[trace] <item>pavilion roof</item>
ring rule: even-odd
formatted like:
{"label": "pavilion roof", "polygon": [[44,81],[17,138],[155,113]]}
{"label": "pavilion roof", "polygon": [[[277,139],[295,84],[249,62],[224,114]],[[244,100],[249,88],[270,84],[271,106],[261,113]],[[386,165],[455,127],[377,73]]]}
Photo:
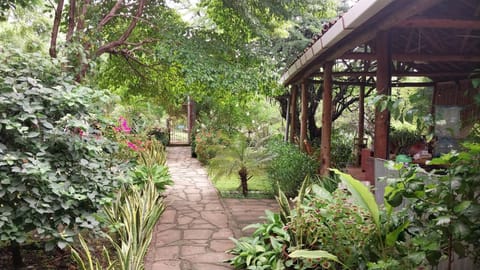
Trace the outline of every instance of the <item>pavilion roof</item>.
{"label": "pavilion roof", "polygon": [[299,56],[295,62],[291,64],[281,77],[281,83],[285,85],[294,84],[306,79],[318,76],[321,67],[328,61],[369,61],[368,69],[362,68],[358,70],[350,69],[344,72],[339,72],[333,76],[375,76],[376,65],[375,38],[378,32],[386,31],[390,33],[391,54],[393,63],[392,68],[392,76],[424,76],[430,78],[433,82],[466,79],[480,66],[480,1],[476,0],[360,0],[346,13],[328,26],[323,32],[318,34]]}

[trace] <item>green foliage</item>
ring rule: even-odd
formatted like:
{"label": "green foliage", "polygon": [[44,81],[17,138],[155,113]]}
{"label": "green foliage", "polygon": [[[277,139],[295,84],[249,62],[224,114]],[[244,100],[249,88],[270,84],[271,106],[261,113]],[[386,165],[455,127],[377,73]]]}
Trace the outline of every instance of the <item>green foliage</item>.
{"label": "green foliage", "polygon": [[480,141],[480,123],[476,123],[472,128],[472,129],[470,133],[467,138],[467,141],[472,142],[476,142]]}
{"label": "green foliage", "polygon": [[402,95],[391,95],[393,96],[378,95],[374,96],[369,102],[373,106],[381,111],[387,109],[391,114],[392,119],[402,124],[409,124],[414,126],[418,134],[425,135],[429,141],[434,134],[429,134],[430,127],[434,125],[430,109],[433,92],[431,89],[419,89],[407,91]]}
{"label": "green foliage", "polygon": [[231,240],[235,243],[235,247],[227,252],[236,256],[233,259],[229,260],[230,264],[234,266],[235,269],[284,269],[283,260],[285,259],[284,248],[289,246],[290,236],[284,228],[285,225],[280,218],[280,215],[267,210],[265,213],[265,222],[261,224],[259,223],[250,225],[244,228],[245,229],[254,228],[255,230],[251,236],[242,238],[238,240],[231,238]]}
{"label": "green foliage", "polygon": [[33,53],[35,52],[40,53],[47,53],[47,47],[50,35],[51,21],[41,12],[35,8],[29,9],[20,8],[15,11],[15,16],[10,16],[9,21],[2,21],[1,2],[0,5],[0,46],[4,48],[8,47],[20,49],[24,52]]}
{"label": "green foliage", "polygon": [[[377,227],[372,216],[368,210],[362,206],[356,204],[357,200],[352,200],[348,193],[341,189],[338,189],[331,194],[320,186],[314,185],[310,187],[311,192],[307,193],[303,202],[294,212],[288,225],[293,234],[300,235],[302,244],[301,249],[307,249],[318,252],[325,251],[335,255],[339,259],[334,261],[340,261],[349,268],[353,269],[357,269],[365,259],[363,257]],[[311,263],[304,259],[305,268],[315,268],[315,265],[319,262]],[[325,259],[333,260],[330,258],[326,257]],[[323,257],[317,257],[319,260]],[[335,269],[329,268],[323,267],[327,269]]]}
{"label": "green foliage", "polygon": [[[103,211],[106,225],[119,235],[120,244],[107,234],[107,238],[116,251],[115,261],[111,261],[108,251],[104,248],[103,256],[108,258],[106,264],[107,269],[144,269],[143,261],[150,244],[154,227],[165,208],[161,193],[169,185],[173,183],[166,165],[166,154],[165,147],[154,138],[145,142],[142,148],[138,153],[138,165],[130,172],[130,177],[122,187],[113,203],[104,207]],[[91,254],[88,247],[84,242],[81,235],[79,235],[83,256],[77,251],[72,248],[72,256],[81,269],[86,269],[90,270],[103,269],[98,258]]]}
{"label": "green foliage", "polygon": [[339,176],[342,182],[346,187],[352,196],[359,205],[369,212],[377,228],[381,227],[380,226],[379,215],[379,209],[374,196],[368,188],[364,184],[359,181],[355,179],[350,175],[339,171],[335,169],[331,170]]}
{"label": "green foliage", "polygon": [[196,132],[195,139],[195,152],[199,161],[203,164],[207,164],[210,159],[214,158],[220,147],[221,146],[226,146],[230,144],[230,140],[224,132],[220,131],[210,130],[205,129],[201,129]]}
{"label": "green foliage", "polygon": [[142,189],[146,183],[152,182],[159,192],[163,192],[166,188],[167,185],[173,184],[166,163],[166,151],[164,145],[152,138],[144,143],[142,147],[138,152],[138,158],[137,165],[131,172],[131,179],[132,183]]}
{"label": "green foliage", "polygon": [[409,154],[409,147],[423,140],[422,139],[421,135],[414,130],[406,128],[394,128],[390,130],[389,138],[389,142],[392,148],[391,152],[395,154]]}
{"label": "green foliage", "polygon": [[223,147],[217,152],[216,156],[209,161],[209,172],[214,173],[213,178],[214,181],[223,176],[229,176],[236,173],[239,177],[240,183],[244,197],[248,195],[248,182],[253,176],[263,172],[266,164],[270,159],[265,150],[261,145],[250,145],[243,136],[239,136],[228,146]]}
{"label": "green foliage", "polygon": [[318,163],[313,158],[302,152],[294,145],[280,141],[273,141],[268,144],[268,150],[272,156],[272,160],[267,168],[267,172],[272,182],[273,190],[281,189],[289,197],[294,197],[297,195],[298,189],[306,176],[312,176],[316,174]]}
{"label": "green foliage", "polygon": [[164,146],[168,146],[170,141],[170,134],[167,129],[157,128],[152,128],[148,133],[149,136],[153,136],[156,140],[160,141]]}
{"label": "green foliage", "polygon": [[[79,234],[79,239],[81,250],[83,254],[76,250],[72,248],[71,251],[72,257],[75,262],[80,270],[107,270],[114,269],[115,265],[113,261],[110,259],[110,255],[107,249],[103,246],[102,255],[107,261],[107,267],[104,267],[97,257],[90,251],[90,247],[81,234]],[[109,239],[110,241],[114,241],[110,238]]]}
{"label": "green foliage", "polygon": [[140,189],[135,186],[128,186],[123,188],[112,205],[105,208],[105,212],[108,222],[117,228],[117,232],[120,238],[120,244],[113,243],[118,257],[118,269],[127,270],[139,270],[144,269],[144,258],[147,252],[151,242],[154,227],[161,215],[166,208],[161,195],[157,189],[155,183],[151,181],[146,181],[145,185]]}
{"label": "green foliage", "polygon": [[411,236],[404,245],[410,244],[409,249],[415,250],[420,258],[435,266],[446,257],[449,265],[454,252],[461,257],[469,256],[478,262],[480,258],[479,248],[480,244],[480,202],[478,198],[479,190],[479,175],[480,145],[476,143],[468,143],[464,145],[464,152],[447,154],[430,162],[431,165],[446,166],[442,174],[437,175],[425,173],[414,167],[404,170],[399,180],[392,183],[391,188],[385,195],[387,202],[393,206],[399,205],[395,198],[399,195],[406,201],[410,223],[406,229]]}
{"label": "green foliage", "polygon": [[299,258],[309,260],[313,262],[314,260],[318,263],[316,265],[312,265],[316,268],[321,267],[324,269],[329,269],[333,266],[327,261],[333,261],[342,264],[338,259],[338,257],[326,251],[320,250],[297,250],[288,255],[293,259]]}
{"label": "green foliage", "polygon": [[22,243],[29,239],[36,241],[45,241],[47,249],[52,249],[55,245],[63,249],[72,240],[76,230],[84,228],[93,229],[99,224],[93,215],[101,206],[110,201],[120,182],[117,178],[124,170],[113,155],[119,147],[101,134],[107,125],[96,115],[109,99],[105,93],[74,84],[72,80],[62,74],[54,63],[37,54],[20,53],[4,47],[0,59],[0,168],[0,242],[4,244],[12,241]]}
{"label": "green foliage", "polygon": [[132,183],[142,188],[147,182],[151,181],[155,184],[156,188],[160,191],[164,191],[166,188],[166,186],[173,184],[168,171],[168,167],[163,165],[155,164],[150,165],[137,165],[131,174],[132,176]]}
{"label": "green foliage", "polygon": [[142,149],[139,153],[138,163],[144,165],[149,166],[157,164],[160,165],[165,165],[166,163],[167,156],[165,147],[163,143],[159,141],[154,138],[149,138],[143,145]]}
{"label": "green foliage", "polygon": [[353,140],[353,136],[342,132],[339,130],[335,130],[332,135],[331,148],[331,165],[333,168],[337,168],[341,169],[346,168],[350,161],[352,157],[354,144]]}
{"label": "green foliage", "polygon": [[81,248],[80,252],[72,248],[72,257],[81,270],[87,270],[111,269],[134,270],[140,270],[144,269],[144,258],[147,252],[151,242],[154,227],[161,215],[166,208],[160,193],[152,181],[146,180],[144,185],[140,190],[137,186],[128,184],[123,186],[116,198],[111,205],[104,207],[104,212],[106,215],[106,224],[119,236],[120,244],[110,236],[106,236],[115,251],[115,260],[111,260],[108,250],[104,247],[102,255],[106,261],[106,266],[102,265],[96,254],[92,254],[89,247],[80,234],[79,237]]}
{"label": "green foliage", "polygon": [[38,4],[39,0],[3,0],[0,4],[0,22],[7,19],[9,14],[8,11],[10,10],[14,11],[19,7],[20,7],[24,8],[29,6]]}
{"label": "green foliage", "polygon": [[[349,195],[346,191],[339,189],[331,193],[319,185],[310,183],[308,177],[303,183],[296,201],[296,207],[292,209],[284,193],[280,191],[277,198],[280,208],[280,214],[267,213],[267,221],[263,224],[255,224],[246,228],[257,228],[252,236],[234,240],[236,247],[230,252],[236,256],[230,261],[237,269],[279,269],[338,269],[337,266],[342,266],[348,269],[355,269],[360,266],[365,267],[369,245],[375,238],[377,227],[369,210],[358,204]],[[344,179],[344,183],[349,183],[354,191],[361,193],[370,192],[358,187],[354,180]]]}
{"label": "green foliage", "polygon": [[[290,203],[284,193],[279,191],[278,202],[281,210],[278,218],[271,220],[260,228],[275,228],[284,224],[284,232],[276,234],[274,240],[280,234],[284,240],[282,249],[289,252],[289,257],[277,253],[276,265],[269,264],[272,247],[272,237],[249,237],[236,242],[235,258],[231,260],[237,268],[255,267],[247,264],[259,256],[263,263],[254,262],[264,269],[385,269],[394,270],[423,268],[429,264],[434,267],[444,260],[452,267],[454,253],[461,257],[470,256],[477,264],[479,259],[480,207],[478,197],[479,191],[480,145],[476,142],[464,144],[465,152],[451,153],[433,161],[429,164],[443,167],[439,174],[427,173],[417,167],[404,168],[401,164],[393,166],[398,169],[403,169],[400,179],[388,179],[388,184],[385,190],[385,212],[380,208],[375,201],[372,193],[359,181],[337,170],[333,170],[348,191],[340,189],[330,192],[316,184],[311,185],[308,178],[303,184],[296,199],[296,207],[292,209]],[[401,205],[402,201],[406,201],[404,209],[392,209]],[[289,236],[285,237],[285,231]]]}

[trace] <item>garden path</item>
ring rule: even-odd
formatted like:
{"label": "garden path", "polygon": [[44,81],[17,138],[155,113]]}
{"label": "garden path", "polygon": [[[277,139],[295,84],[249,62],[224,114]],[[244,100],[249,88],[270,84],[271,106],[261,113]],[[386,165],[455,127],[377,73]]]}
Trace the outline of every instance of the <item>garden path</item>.
{"label": "garden path", "polygon": [[167,147],[167,164],[174,183],[166,192],[166,209],[156,226],[150,248],[145,261],[145,270],[214,270],[233,269],[224,261],[232,257],[224,252],[234,246],[229,237],[239,238],[247,232],[241,230],[245,225],[260,222],[266,208],[272,210],[277,208],[275,200],[259,199],[221,199],[209,179],[205,170],[196,159],[190,158],[190,147]]}

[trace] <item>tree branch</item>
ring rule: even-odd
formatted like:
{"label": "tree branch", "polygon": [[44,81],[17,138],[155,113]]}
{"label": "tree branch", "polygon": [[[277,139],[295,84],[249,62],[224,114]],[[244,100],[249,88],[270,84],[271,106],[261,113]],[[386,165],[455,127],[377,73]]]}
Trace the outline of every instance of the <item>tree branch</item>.
{"label": "tree branch", "polygon": [[124,1],[122,0],[117,0],[117,1],[108,14],[104,16],[104,17],[100,22],[98,26],[98,31],[102,31],[100,30],[114,17],[117,12],[122,6],[124,3]]}
{"label": "tree branch", "polygon": [[118,40],[108,43],[100,47],[96,52],[96,56],[99,56],[104,53],[124,43],[131,34],[136,25],[138,21],[138,17],[141,17],[144,8],[145,2],[145,0],[139,0],[138,8],[135,16],[130,23],[130,24],[127,29]]}
{"label": "tree branch", "polygon": [[49,53],[52,58],[56,58],[57,57],[57,53],[56,48],[60,22],[61,21],[61,17],[63,10],[64,0],[59,0],[58,3],[55,13],[54,17],[54,21],[51,35]]}

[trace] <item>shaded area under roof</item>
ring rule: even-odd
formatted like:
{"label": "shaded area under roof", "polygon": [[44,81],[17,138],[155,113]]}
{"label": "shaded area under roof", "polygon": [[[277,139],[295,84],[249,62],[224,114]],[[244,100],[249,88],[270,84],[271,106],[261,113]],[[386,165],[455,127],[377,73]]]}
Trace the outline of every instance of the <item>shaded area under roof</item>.
{"label": "shaded area under roof", "polygon": [[295,84],[301,81],[315,76],[325,62],[341,59],[376,61],[375,38],[378,32],[388,31],[390,35],[391,52],[393,63],[392,76],[408,76],[413,74],[430,78],[433,82],[442,81],[467,79],[474,70],[480,68],[480,0],[361,0],[345,14],[334,23],[330,28],[307,47],[302,55],[286,70],[281,79],[281,83],[285,85]]}

